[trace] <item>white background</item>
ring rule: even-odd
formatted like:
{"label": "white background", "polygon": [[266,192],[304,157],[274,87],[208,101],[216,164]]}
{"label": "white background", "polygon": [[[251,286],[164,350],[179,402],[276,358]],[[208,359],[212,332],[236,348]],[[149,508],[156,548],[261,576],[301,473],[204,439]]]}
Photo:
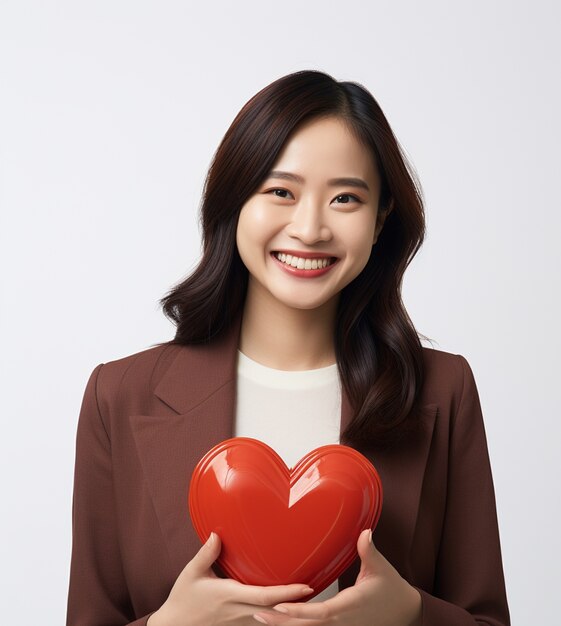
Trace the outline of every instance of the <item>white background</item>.
{"label": "white background", "polygon": [[76,422],[86,382],[96,364],[124,356],[173,337],[173,330],[156,301],[192,269],[200,251],[197,212],[203,181],[214,150],[240,107],[257,91],[280,76],[299,69],[321,69],[338,79],[359,81],[375,95],[420,176],[426,200],[428,237],[405,277],[404,301],[418,330],[434,339],[436,348],[465,355],[474,371],[482,404],[494,477],[506,580],[513,625],[558,623],[560,477],[559,459],[559,285],[560,175],[559,10],[554,2],[487,1],[455,2],[262,1],[244,2],[30,2],[19,0],[0,4],[0,90],[1,417],[2,563],[0,582],[3,624],[64,624],[71,544],[71,502]]}

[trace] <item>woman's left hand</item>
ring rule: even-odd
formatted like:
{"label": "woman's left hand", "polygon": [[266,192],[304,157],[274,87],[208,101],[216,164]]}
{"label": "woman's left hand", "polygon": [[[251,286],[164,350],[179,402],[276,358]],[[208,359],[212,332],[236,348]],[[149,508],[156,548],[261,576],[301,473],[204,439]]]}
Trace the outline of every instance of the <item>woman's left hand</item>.
{"label": "woman's left hand", "polygon": [[254,618],[259,622],[275,626],[319,626],[333,624],[345,624],[345,626],[419,626],[421,622],[421,597],[419,592],[405,581],[395,569],[373,545],[370,530],[365,530],[360,534],[357,544],[358,555],[361,559],[361,568],[354,586],[345,589],[323,602],[283,603],[275,606],[273,611],[255,613]]}

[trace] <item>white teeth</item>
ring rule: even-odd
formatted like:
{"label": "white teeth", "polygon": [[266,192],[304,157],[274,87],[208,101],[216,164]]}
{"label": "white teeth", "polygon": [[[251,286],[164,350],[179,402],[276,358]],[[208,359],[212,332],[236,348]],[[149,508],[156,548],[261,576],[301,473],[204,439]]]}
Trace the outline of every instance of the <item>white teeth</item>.
{"label": "white teeth", "polygon": [[274,255],[280,261],[295,268],[308,270],[312,269],[320,269],[325,267],[331,263],[330,258],[323,258],[313,259],[294,256],[280,252],[275,252]]}

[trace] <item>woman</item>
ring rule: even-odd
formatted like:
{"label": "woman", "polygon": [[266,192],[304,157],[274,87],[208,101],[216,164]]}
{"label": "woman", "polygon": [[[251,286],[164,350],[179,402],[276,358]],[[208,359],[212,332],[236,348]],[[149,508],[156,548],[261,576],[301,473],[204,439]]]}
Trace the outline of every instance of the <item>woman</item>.
{"label": "woman", "polygon": [[[78,423],[73,509],[73,543],[67,623],[74,625],[128,624],[158,626],[267,623],[300,626],[311,624],[460,626],[509,624],[492,478],[479,399],[472,372],[464,357],[422,347],[399,295],[404,271],[423,241],[425,223],[420,191],[378,104],[364,88],[311,70],[285,76],[260,91],[242,108],[218,148],[207,177],[202,208],[204,251],[197,269],[162,300],[164,311],[178,326],[174,340],[96,367],[88,381]],[[214,533],[201,548],[186,512],[189,479],[196,463],[210,447],[231,436],[253,436],[273,446],[289,465],[316,446],[337,441],[355,447],[372,460],[382,478],[385,505],[373,536],[366,528],[357,541],[358,559],[322,596],[306,603],[310,589],[298,584],[275,587],[252,587],[216,575],[213,569],[222,545]]]}

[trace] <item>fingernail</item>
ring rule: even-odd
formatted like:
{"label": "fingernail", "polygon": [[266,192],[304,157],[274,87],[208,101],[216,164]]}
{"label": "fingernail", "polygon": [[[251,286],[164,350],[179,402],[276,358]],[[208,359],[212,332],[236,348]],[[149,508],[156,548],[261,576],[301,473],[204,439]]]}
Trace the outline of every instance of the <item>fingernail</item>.
{"label": "fingernail", "polygon": [[372,530],[370,530],[369,535],[369,543],[371,544],[373,543],[372,538]]}
{"label": "fingernail", "polygon": [[207,542],[209,545],[213,543],[215,539],[215,533],[213,532],[211,532],[209,538],[208,537]]}
{"label": "fingernail", "polygon": [[304,586],[302,589],[302,593],[311,593],[315,590],[309,586]]}
{"label": "fingernail", "polygon": [[273,609],[279,612],[286,614],[289,612],[287,608],[282,606],[274,606]]}
{"label": "fingernail", "polygon": [[263,624],[268,624],[268,623],[265,619],[258,615],[254,614],[253,617],[255,620]]}

